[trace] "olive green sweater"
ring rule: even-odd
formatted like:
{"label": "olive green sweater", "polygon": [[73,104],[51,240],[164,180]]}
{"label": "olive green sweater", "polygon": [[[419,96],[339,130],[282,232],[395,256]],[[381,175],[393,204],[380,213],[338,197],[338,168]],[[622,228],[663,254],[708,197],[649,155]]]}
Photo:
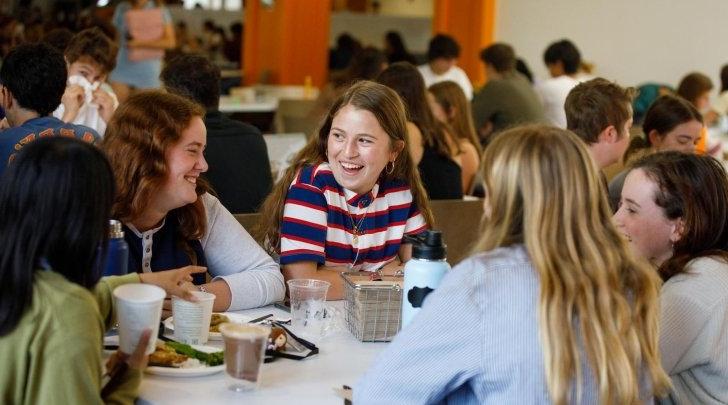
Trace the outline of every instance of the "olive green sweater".
{"label": "olive green sweater", "polygon": [[126,404],[134,401],[141,378],[139,370],[128,370],[120,386],[105,400],[100,397],[102,382],[102,344],[104,331],[114,318],[111,292],[119,285],[140,281],[137,274],[102,279],[93,292],[67,280],[61,275],[52,271],[37,270],[35,274],[32,303],[14,330],[9,334],[0,338],[0,404],[90,404],[109,403]]}

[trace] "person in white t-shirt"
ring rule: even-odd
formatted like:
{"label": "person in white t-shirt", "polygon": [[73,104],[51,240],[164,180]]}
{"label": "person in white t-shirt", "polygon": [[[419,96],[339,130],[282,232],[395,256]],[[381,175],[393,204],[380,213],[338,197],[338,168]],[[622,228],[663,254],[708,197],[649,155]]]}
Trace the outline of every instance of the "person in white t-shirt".
{"label": "person in white t-shirt", "polygon": [[566,128],[566,117],[564,107],[564,103],[569,92],[584,79],[578,76],[581,63],[581,55],[575,45],[566,38],[548,45],[543,57],[551,77],[537,84],[535,88],[542,101],[547,122],[561,128]]}
{"label": "person in white t-shirt", "polygon": [[433,84],[445,81],[452,81],[458,84],[463,90],[468,100],[472,100],[473,90],[472,85],[466,73],[456,65],[460,52],[460,48],[456,41],[449,35],[439,34],[432,38],[429,44],[427,56],[428,63],[417,67],[424,79],[427,88]]}
{"label": "person in white t-shirt", "polygon": [[85,29],[74,36],[64,51],[68,72],[67,86],[62,98],[61,103],[53,113],[55,117],[60,119],[64,122],[87,126],[97,131],[102,137],[108,122],[119,104],[118,100],[111,86],[106,83],[107,76],[115,67],[118,48],[115,43],[98,28]]}

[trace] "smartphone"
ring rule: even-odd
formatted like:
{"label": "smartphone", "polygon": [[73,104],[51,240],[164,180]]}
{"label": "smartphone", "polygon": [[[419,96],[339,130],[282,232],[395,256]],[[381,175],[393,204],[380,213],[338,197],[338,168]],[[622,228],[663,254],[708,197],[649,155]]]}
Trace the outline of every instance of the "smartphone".
{"label": "smartphone", "polygon": [[290,313],[290,303],[287,301],[279,301],[274,303],[274,306],[277,308],[287,312]]}

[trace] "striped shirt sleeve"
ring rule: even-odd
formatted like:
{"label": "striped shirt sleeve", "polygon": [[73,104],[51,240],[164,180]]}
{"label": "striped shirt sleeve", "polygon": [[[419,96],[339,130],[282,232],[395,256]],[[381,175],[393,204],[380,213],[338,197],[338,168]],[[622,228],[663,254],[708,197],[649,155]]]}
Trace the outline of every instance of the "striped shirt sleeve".
{"label": "striped shirt sleeve", "polygon": [[411,203],[407,221],[405,226],[404,235],[416,235],[428,229],[428,226],[425,220],[418,207],[416,202],[412,196],[412,201]]}
{"label": "striped shirt sleeve", "polygon": [[325,247],[327,232],[327,203],[323,191],[316,186],[295,180],[289,189],[285,202],[281,230],[281,245],[280,264],[284,265],[304,261],[311,261],[321,264],[325,264]]}

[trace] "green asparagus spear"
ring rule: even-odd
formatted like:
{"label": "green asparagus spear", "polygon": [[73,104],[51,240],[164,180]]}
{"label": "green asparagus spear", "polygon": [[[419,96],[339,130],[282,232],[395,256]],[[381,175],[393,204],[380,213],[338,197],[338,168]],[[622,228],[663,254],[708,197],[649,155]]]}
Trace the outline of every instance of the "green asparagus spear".
{"label": "green asparagus spear", "polygon": [[193,358],[200,360],[210,366],[216,366],[224,363],[224,352],[204,353],[206,352],[199,351],[186,344],[170,341],[165,343],[165,344],[173,349],[178,353]]}

